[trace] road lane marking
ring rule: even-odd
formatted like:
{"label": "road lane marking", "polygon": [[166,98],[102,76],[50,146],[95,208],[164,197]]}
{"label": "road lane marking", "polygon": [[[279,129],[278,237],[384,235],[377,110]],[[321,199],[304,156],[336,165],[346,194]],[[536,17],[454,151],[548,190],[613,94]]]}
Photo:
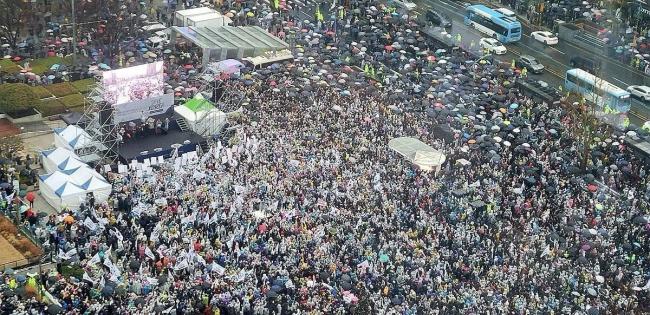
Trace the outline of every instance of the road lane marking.
{"label": "road lane marking", "polygon": [[563,55],[565,55],[565,53],[552,46],[547,46],[550,48],[553,50],[554,50],[559,53]]}
{"label": "road lane marking", "polygon": [[623,81],[615,77],[613,77],[611,78],[625,85],[626,87],[627,85],[628,84]]}

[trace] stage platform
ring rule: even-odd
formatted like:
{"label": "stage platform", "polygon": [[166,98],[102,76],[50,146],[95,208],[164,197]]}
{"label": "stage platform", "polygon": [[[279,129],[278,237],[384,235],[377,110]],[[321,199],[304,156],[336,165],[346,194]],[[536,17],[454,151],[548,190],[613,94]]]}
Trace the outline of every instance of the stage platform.
{"label": "stage platform", "polygon": [[201,144],[204,140],[201,136],[192,131],[181,131],[175,121],[171,121],[169,132],[165,135],[148,135],[130,140],[125,143],[120,144],[119,149],[119,157],[122,162],[126,164],[131,162],[131,160],[136,159],[141,162],[143,159],[160,156],[169,157],[173,152],[172,145],[177,144],[182,145],[179,149],[179,154],[195,151],[197,145]]}

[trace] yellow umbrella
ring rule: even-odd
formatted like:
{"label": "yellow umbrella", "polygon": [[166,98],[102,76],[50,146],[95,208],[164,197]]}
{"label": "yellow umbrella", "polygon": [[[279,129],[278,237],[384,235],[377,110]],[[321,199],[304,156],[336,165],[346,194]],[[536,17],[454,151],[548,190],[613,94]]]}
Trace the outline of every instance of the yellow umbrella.
{"label": "yellow umbrella", "polygon": [[254,17],[254,14],[253,13],[249,11],[247,14],[248,17]]}

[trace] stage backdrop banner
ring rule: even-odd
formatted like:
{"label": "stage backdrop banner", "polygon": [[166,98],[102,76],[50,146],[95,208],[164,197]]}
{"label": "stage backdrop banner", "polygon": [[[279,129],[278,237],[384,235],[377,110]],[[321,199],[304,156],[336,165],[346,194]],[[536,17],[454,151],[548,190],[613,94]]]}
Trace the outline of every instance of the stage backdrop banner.
{"label": "stage backdrop banner", "polygon": [[140,119],[143,117],[148,117],[165,113],[168,110],[174,105],[174,94],[165,94],[163,95],[157,96],[146,99],[131,102],[114,107],[113,116],[114,123],[118,123]]}

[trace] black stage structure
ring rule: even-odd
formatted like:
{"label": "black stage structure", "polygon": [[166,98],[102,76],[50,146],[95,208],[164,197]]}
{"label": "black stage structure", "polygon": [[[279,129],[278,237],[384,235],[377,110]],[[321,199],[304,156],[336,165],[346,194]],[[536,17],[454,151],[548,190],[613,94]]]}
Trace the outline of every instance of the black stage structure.
{"label": "black stage structure", "polygon": [[119,160],[126,164],[130,163],[134,159],[141,162],[145,159],[153,157],[162,156],[169,158],[175,150],[173,146],[178,146],[178,154],[181,155],[188,152],[195,151],[197,147],[204,144],[204,138],[192,131],[182,131],[175,120],[171,119],[169,125],[169,129],[166,134],[154,135],[156,134],[147,134],[137,135],[131,140],[120,143],[118,151]]}

